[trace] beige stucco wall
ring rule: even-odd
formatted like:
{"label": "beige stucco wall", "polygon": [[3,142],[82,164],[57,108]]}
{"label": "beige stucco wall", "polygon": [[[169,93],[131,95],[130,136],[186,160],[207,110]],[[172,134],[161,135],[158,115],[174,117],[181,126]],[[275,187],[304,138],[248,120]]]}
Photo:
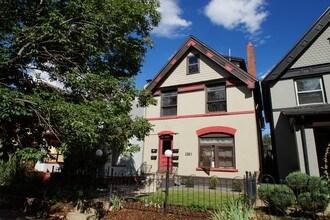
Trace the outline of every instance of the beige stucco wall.
{"label": "beige stucco wall", "polygon": [[[259,154],[256,119],[253,93],[245,84],[241,83],[241,85],[231,85],[226,87],[227,111],[222,114],[208,114],[206,107],[206,91],[202,90],[183,92],[178,92],[177,101],[177,115],[170,119],[165,119],[161,117],[161,95],[156,95],[157,105],[153,106],[149,106],[146,110],[146,117],[153,126],[153,132],[146,138],[144,142],[143,161],[152,166],[151,172],[157,172],[159,160],[159,138],[158,133],[164,131],[171,131],[175,133],[173,137],[173,149],[179,149],[179,153],[173,156],[179,156],[179,161],[173,161],[179,163],[178,168],[172,170],[178,175],[184,175],[209,176],[216,175],[223,178],[234,178],[237,176],[243,177],[246,171],[260,171]],[[235,159],[237,172],[227,172],[223,171],[219,172],[212,171],[208,174],[203,171],[196,171],[199,160],[199,140],[196,131],[203,128],[212,126],[220,126],[229,127],[237,130],[234,137],[235,145]],[[200,53],[200,73],[188,75],[186,73],[187,58],[181,60],[165,80],[159,88],[170,87],[182,87],[188,84],[205,84],[210,81],[234,76]],[[157,149],[157,153],[151,153],[151,149]],[[151,156],[157,156],[157,160],[151,160]],[[192,54],[198,51],[191,51]]]}
{"label": "beige stucco wall", "polygon": [[[202,54],[199,54],[200,58],[199,60],[200,62],[200,73],[187,75],[186,67],[187,65],[187,59],[185,58],[180,61],[177,62],[179,62],[174,72],[171,73],[165,81],[160,87],[160,88],[165,87],[184,84],[194,83],[203,81],[208,80],[218,79],[230,76],[230,74],[226,71],[218,66],[217,65]],[[193,55],[193,53],[197,53],[197,52],[193,50],[189,55]]]}
{"label": "beige stucco wall", "polygon": [[306,66],[310,66],[319,64],[330,63],[330,56],[329,41],[328,39],[330,35],[330,26],[329,26],[312,45],[296,62],[291,68],[296,68]]}
{"label": "beige stucco wall", "polygon": [[[206,110],[206,91],[203,90],[199,91],[195,91],[180,93],[178,93],[177,102],[177,115],[180,116],[198,114],[203,114],[207,113]],[[246,86],[242,86],[234,87],[236,86],[231,86],[226,88],[227,98],[227,112],[248,111],[254,110],[254,100],[252,91],[246,88]],[[147,111],[147,118],[151,118],[160,117],[161,109],[161,96],[156,96],[157,105],[153,106],[149,106],[146,111]]]}
{"label": "beige stucco wall", "polygon": [[[246,171],[259,171],[259,159],[257,135],[257,130],[254,113],[248,113],[250,114],[235,115],[192,118],[188,118],[150,121],[154,126],[154,131],[149,137],[145,139],[144,148],[144,161],[148,161],[152,166],[152,172],[157,172],[158,166],[159,150],[156,155],[151,153],[151,149],[158,149],[159,139],[157,133],[166,130],[170,130],[176,133],[173,139],[173,143],[174,149],[179,149],[179,166],[177,172],[178,175],[189,175],[193,174],[199,176],[208,176],[204,171],[196,171],[196,167],[198,167],[198,137],[196,133],[196,130],[206,127],[213,126],[223,126],[237,129],[235,136],[235,150],[236,166],[238,172],[211,172],[210,175],[216,175],[225,178],[233,178],[237,176],[243,176]],[[157,160],[150,160],[150,156],[157,155]]]}

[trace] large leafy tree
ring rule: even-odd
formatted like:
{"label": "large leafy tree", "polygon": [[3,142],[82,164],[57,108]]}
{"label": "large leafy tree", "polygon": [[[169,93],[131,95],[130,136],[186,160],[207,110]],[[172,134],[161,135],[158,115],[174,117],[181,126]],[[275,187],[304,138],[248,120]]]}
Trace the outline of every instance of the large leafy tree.
{"label": "large leafy tree", "polygon": [[[134,78],[139,72],[147,48],[152,46],[150,31],[158,24],[160,16],[156,9],[159,5],[158,0],[1,0],[0,6],[0,158],[6,160],[13,155],[20,155],[27,159],[36,159],[41,156],[39,148],[43,143],[43,134],[49,133],[61,143],[57,148],[65,154],[67,169],[88,168],[94,161],[93,155],[96,149],[112,150],[117,152],[130,151],[136,149],[129,143],[129,139],[135,136],[141,139],[152,129],[150,125],[144,118],[130,118],[131,103],[137,96],[141,107],[152,103],[151,96],[144,90],[138,91],[134,84]],[[58,88],[34,79],[41,73],[47,73],[51,79],[61,83],[62,87]]]}

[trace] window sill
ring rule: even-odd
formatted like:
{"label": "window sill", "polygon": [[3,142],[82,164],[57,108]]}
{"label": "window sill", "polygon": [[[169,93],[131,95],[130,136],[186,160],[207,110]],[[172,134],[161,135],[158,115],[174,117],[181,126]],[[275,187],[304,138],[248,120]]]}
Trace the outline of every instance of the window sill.
{"label": "window sill", "polygon": [[206,171],[221,172],[238,172],[238,169],[232,168],[208,168],[196,167],[196,171],[203,171],[208,170]]}

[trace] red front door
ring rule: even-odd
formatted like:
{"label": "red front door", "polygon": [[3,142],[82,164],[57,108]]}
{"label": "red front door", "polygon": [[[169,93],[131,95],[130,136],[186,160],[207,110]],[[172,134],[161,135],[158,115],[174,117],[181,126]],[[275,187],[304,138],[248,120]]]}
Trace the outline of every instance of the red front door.
{"label": "red front door", "polygon": [[167,160],[169,163],[169,169],[171,172],[172,168],[172,158],[170,158],[168,159],[165,155],[165,151],[169,149],[172,150],[173,148],[173,136],[169,135],[164,135],[159,137],[160,138],[159,142],[159,171],[166,171],[167,169]]}

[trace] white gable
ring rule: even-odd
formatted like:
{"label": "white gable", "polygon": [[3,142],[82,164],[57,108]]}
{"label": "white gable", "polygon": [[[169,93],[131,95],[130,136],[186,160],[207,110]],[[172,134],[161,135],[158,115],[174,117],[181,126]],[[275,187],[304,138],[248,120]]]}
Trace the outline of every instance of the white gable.
{"label": "white gable", "polygon": [[193,50],[187,55],[199,54],[199,58],[200,71],[199,73],[191,74],[187,75],[187,56],[185,57],[169,75],[161,85],[160,88],[164,87],[180,85],[184,84],[195,83],[208,80],[212,80],[219,79],[227,77],[228,77],[232,74],[229,73],[221,67],[216,64],[207,57],[201,53],[200,54],[197,50]]}
{"label": "white gable", "polygon": [[330,25],[318,38],[310,47],[294,64],[291,68],[297,68],[307,66],[317,65],[321,64],[330,63],[330,39],[329,41],[330,35]]}

